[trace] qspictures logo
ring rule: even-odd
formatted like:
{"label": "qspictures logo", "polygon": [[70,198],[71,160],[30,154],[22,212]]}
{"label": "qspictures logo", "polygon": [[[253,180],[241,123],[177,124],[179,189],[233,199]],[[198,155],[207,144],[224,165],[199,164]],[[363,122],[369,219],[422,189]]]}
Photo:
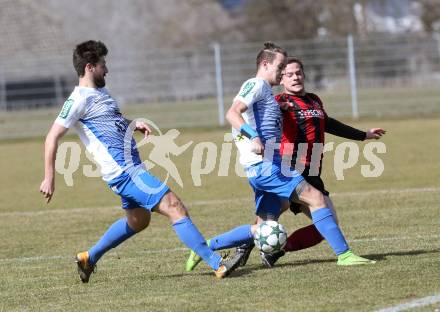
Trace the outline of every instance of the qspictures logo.
{"label": "qspictures logo", "polygon": [[[181,173],[175,162],[177,158],[185,154],[191,153],[190,162],[180,167],[186,170],[189,168],[193,185],[197,187],[203,186],[203,177],[214,174],[220,177],[226,177],[232,174],[241,177],[246,177],[247,175],[239,160],[239,153],[234,157],[234,139],[231,133],[225,133],[221,144],[207,141],[195,143],[191,140],[180,145],[176,143],[181,134],[178,129],[170,129],[163,133],[154,122],[144,119],[137,119],[128,126],[124,136],[124,157],[125,165],[124,170],[134,177],[142,170],[148,170],[157,167],[167,176],[162,180],[164,184],[173,179],[181,188],[185,188]],[[380,177],[386,168],[380,156],[386,154],[387,150],[386,145],[382,142],[375,141],[362,145],[355,142],[348,141],[343,143],[328,142],[324,144],[313,144],[310,158],[309,175],[318,175],[322,155],[332,160],[334,173],[337,180],[345,180],[344,172],[360,163],[360,172],[363,177],[368,178]],[[74,185],[73,176],[80,168],[80,159],[82,152],[93,163],[82,165],[82,174],[87,177],[101,177],[100,168],[91,155],[78,142],[63,142],[58,149],[55,170],[64,177],[65,182],[69,187]],[[295,161],[288,155],[282,158],[281,171],[283,175],[290,176],[303,172],[305,160],[310,147],[306,143],[298,145]],[[150,125],[154,132],[138,142],[134,147],[138,149],[144,146],[148,151],[148,157],[141,163],[137,163],[133,157],[133,145],[135,126],[135,121],[143,121]],[[279,152],[279,146],[270,139],[265,145],[264,161],[271,162]],[[293,149],[293,146],[286,145],[285,149]],[[241,140],[238,136],[235,140]]]}

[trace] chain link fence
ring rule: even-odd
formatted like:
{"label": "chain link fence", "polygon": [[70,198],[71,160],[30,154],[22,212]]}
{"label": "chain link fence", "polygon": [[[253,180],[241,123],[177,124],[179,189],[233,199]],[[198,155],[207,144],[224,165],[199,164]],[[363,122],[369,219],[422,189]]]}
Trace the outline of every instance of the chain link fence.
{"label": "chain link fence", "polygon": [[[292,55],[301,58],[305,65],[308,90],[319,94],[323,98],[327,111],[336,116],[382,116],[440,113],[440,36],[375,36],[366,38],[353,38],[351,51],[349,38],[283,41],[276,43],[282,46]],[[215,126],[223,123],[224,106],[228,106],[244,80],[256,74],[255,58],[263,44],[259,43],[246,43],[214,44],[210,46],[176,50],[129,51],[113,55],[111,50],[108,59],[109,72],[107,83],[110,91],[128,114],[140,113],[164,127],[199,126]],[[13,129],[7,127],[9,120],[20,119],[20,114],[54,116],[52,112],[58,109],[72,90],[77,81],[71,62],[71,48],[62,53],[40,57],[28,56],[18,62],[13,58],[0,60],[0,127],[3,137]],[[49,109],[49,113],[42,113],[41,108]]]}

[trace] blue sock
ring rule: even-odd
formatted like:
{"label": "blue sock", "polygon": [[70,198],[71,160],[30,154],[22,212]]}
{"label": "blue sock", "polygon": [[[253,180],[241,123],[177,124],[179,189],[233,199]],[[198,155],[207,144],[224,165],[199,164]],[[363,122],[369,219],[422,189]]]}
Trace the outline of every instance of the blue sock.
{"label": "blue sock", "polygon": [[201,234],[193,223],[189,217],[185,217],[173,223],[173,227],[176,233],[179,238],[186,246],[192,250],[197,254],[215,270],[217,270],[222,259],[221,256],[211,250],[207,245],[205,240]]}
{"label": "blue sock", "polygon": [[349,249],[348,245],[341,231],[334,218],[330,209],[325,207],[317,210],[311,213],[313,222],[315,226],[320,233],[327,241],[337,256],[345,252]]}
{"label": "blue sock", "polygon": [[125,217],[117,221],[111,225],[98,242],[88,251],[89,255],[89,262],[92,264],[96,264],[101,257],[109,250],[116,247],[121,243],[135,234],[136,232],[130,228]]}
{"label": "blue sock", "polygon": [[210,239],[210,245],[209,247],[213,250],[220,250],[238,246],[251,241],[253,237],[251,231],[251,225],[243,225],[233,229],[230,231],[219,235]]}

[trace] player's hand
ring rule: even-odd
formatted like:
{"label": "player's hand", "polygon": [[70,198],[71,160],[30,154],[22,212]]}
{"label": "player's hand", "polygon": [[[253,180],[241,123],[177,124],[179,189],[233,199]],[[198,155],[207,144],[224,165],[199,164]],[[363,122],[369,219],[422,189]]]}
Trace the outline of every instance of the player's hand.
{"label": "player's hand", "polygon": [[366,134],[366,139],[376,139],[376,140],[380,138],[380,137],[386,133],[386,131],[384,129],[380,128],[371,128],[373,129],[369,129]]}
{"label": "player's hand", "polygon": [[289,102],[279,102],[280,109],[283,111],[287,111],[291,108],[293,107],[293,103]]}
{"label": "player's hand", "polygon": [[41,184],[40,187],[40,193],[42,193],[47,203],[49,203],[54,193],[55,188],[54,187],[54,180],[52,179],[44,179]]}
{"label": "player's hand", "polygon": [[258,137],[256,137],[251,140],[251,151],[259,155],[263,155],[264,153],[264,146],[262,143],[260,138]]}
{"label": "player's hand", "polygon": [[145,138],[152,132],[149,126],[145,122],[141,121],[136,121],[135,126],[135,130],[137,130],[143,133],[144,133]]}

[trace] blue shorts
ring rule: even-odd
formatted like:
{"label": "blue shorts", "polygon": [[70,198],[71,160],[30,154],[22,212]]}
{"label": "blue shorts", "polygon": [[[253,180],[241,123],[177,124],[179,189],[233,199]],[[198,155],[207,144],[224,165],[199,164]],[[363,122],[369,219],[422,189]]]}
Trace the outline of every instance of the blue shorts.
{"label": "blue shorts", "polygon": [[282,200],[289,200],[299,183],[305,179],[300,174],[294,171],[288,176],[281,173],[281,164],[266,162],[262,162],[246,168],[249,182],[253,189],[255,194],[256,214],[259,215],[271,215],[277,218],[280,214]]}
{"label": "blue shorts", "polygon": [[130,174],[125,172],[118,177],[108,182],[109,187],[118,195],[121,197],[122,205],[122,209],[128,209],[142,207],[150,211],[159,203],[162,198],[169,190],[168,186],[147,171],[142,169]]}

